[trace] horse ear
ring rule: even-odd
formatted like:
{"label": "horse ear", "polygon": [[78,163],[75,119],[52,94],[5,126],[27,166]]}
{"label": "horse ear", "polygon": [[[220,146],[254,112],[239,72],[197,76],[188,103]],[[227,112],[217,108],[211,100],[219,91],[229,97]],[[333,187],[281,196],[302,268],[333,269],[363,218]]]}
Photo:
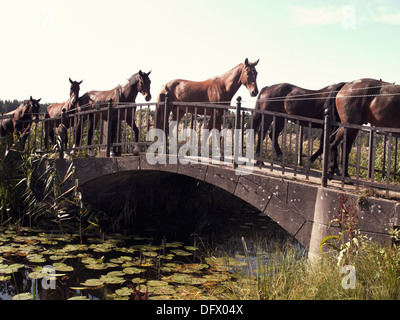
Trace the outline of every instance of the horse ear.
{"label": "horse ear", "polygon": [[42,98],[39,98],[39,99],[35,101],[38,103],[40,102]]}
{"label": "horse ear", "polygon": [[72,82],[71,78],[69,78],[69,82],[72,84],[73,84],[73,80]]}
{"label": "horse ear", "polygon": [[145,75],[149,76],[151,74],[152,70]]}
{"label": "horse ear", "polygon": [[143,76],[143,72],[140,70],[139,71],[139,75],[142,76]]}
{"label": "horse ear", "polygon": [[83,81],[83,80],[77,83],[80,85]]}
{"label": "horse ear", "polygon": [[245,60],[245,65],[248,66],[249,66],[249,62],[247,57]]}
{"label": "horse ear", "polygon": [[260,59],[257,60],[257,61],[253,63],[253,66],[256,66],[258,64]]}

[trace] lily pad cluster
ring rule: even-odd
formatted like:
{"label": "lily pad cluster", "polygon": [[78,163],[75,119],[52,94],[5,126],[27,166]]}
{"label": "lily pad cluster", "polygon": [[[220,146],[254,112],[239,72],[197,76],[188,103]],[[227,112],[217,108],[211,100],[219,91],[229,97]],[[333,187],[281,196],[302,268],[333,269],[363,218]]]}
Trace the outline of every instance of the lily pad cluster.
{"label": "lily pad cluster", "polygon": [[[84,299],[97,294],[106,299],[196,299],[212,298],[208,294],[209,290],[227,281],[233,281],[231,271],[233,267],[246,265],[242,261],[232,258],[226,259],[210,257],[203,261],[196,256],[197,246],[186,246],[181,242],[163,242],[154,246],[151,240],[134,237],[122,237],[115,235],[101,242],[98,238],[86,239],[84,244],[78,242],[78,236],[54,236],[43,233],[36,233],[32,236],[30,232],[17,235],[14,230],[4,230],[0,235],[0,281],[7,281],[12,285],[12,274],[19,272],[26,275],[38,285],[42,279],[53,280],[64,286],[68,285],[70,299]],[[29,292],[14,295],[14,299],[32,299],[33,295]]]}

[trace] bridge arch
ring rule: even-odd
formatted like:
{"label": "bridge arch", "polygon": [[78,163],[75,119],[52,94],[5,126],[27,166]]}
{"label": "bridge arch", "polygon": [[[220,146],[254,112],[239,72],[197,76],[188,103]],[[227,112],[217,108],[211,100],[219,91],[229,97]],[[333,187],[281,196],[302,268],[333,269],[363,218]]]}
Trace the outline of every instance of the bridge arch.
{"label": "bridge arch", "polygon": [[[144,154],[137,156],[129,156],[110,158],[76,158],[72,160],[75,167],[76,176],[79,181],[79,185],[83,187],[91,182],[101,179],[105,181],[112,175],[129,178],[129,175],[146,172],[151,173],[170,173],[187,176],[216,186],[223,189],[250,204],[277,223],[313,254],[318,254],[320,241],[329,233],[335,232],[335,229],[328,230],[329,223],[337,213],[336,208],[340,192],[315,185],[281,177],[269,176],[265,170],[255,170],[250,174],[245,175],[241,174],[237,175],[235,170],[231,166],[196,163],[198,164],[159,164],[151,165],[146,161],[146,156]],[[396,202],[379,199],[372,199],[368,198],[361,201],[359,196],[349,195],[350,200],[358,204],[360,219],[364,220],[363,231],[376,238],[380,239],[388,237],[387,232],[390,228],[398,224],[400,209]],[[67,159],[58,159],[58,167],[62,170],[66,170],[70,164]],[[379,215],[374,211],[379,210]]]}

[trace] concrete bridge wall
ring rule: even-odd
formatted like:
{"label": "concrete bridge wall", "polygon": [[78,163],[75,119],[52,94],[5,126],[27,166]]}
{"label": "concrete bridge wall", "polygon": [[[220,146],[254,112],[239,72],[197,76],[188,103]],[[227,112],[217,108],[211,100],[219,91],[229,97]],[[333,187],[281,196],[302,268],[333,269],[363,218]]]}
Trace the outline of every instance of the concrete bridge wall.
{"label": "concrete bridge wall", "polygon": [[[110,175],[149,170],[153,171],[168,172],[184,175],[206,182],[219,187],[247,202],[275,221],[292,235],[305,247],[309,250],[310,255],[318,254],[321,240],[327,235],[336,232],[334,228],[328,229],[329,223],[337,213],[337,208],[341,191],[330,188],[322,188],[317,184],[301,182],[296,180],[268,175],[267,170],[255,169],[251,175],[237,175],[232,167],[222,165],[202,164],[162,164],[149,165],[144,155],[112,158],[77,158],[72,160],[76,169],[79,185],[85,188],[85,184]],[[382,242],[390,239],[388,232],[391,228],[399,226],[400,222],[400,205],[395,201],[385,200],[348,193],[348,203],[353,202],[357,207],[361,230],[374,240]],[[57,166],[61,170],[67,170],[70,164],[67,159],[60,159]],[[89,184],[93,187],[93,183]]]}

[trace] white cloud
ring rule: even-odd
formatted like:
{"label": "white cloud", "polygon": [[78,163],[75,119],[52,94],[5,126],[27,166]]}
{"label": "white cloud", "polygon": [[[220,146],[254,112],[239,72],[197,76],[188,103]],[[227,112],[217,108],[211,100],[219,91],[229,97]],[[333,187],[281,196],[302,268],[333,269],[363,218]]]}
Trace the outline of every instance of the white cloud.
{"label": "white cloud", "polygon": [[381,23],[384,23],[392,25],[400,25],[400,12],[396,13],[388,14],[380,14],[374,17],[374,20]]}
{"label": "white cloud", "polygon": [[293,14],[294,18],[296,22],[302,25],[315,26],[319,26],[338,23],[342,22],[343,16],[342,8],[338,8],[334,6],[320,7],[311,7],[291,6],[290,8]]}

